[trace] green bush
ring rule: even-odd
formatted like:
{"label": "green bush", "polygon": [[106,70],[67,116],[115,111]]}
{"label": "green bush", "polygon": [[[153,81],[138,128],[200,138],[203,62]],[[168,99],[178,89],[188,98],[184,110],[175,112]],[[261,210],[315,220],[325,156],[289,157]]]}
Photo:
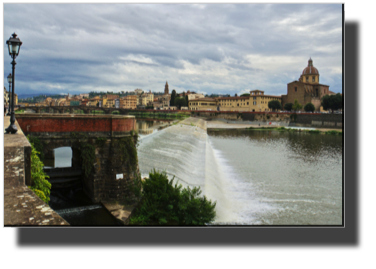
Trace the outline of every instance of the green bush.
{"label": "green bush", "polygon": [[284,109],[288,111],[291,111],[293,106],[293,103],[287,103],[284,105]]}
{"label": "green bush", "polygon": [[174,179],[168,180],[167,176],[165,172],[154,171],[149,174],[149,178],[141,182],[142,187],[140,204],[132,213],[130,221],[130,225],[204,225],[213,221],[216,215],[215,209],[216,203],[209,200],[204,196],[200,196],[201,192],[200,188],[182,188],[182,185],[174,184]]}
{"label": "green bush", "polygon": [[27,137],[30,143],[33,144],[34,147],[37,152],[37,154],[40,160],[41,161],[43,162],[44,161],[44,157],[43,148],[44,145],[38,137],[29,136]]}
{"label": "green bush", "polygon": [[307,112],[314,112],[315,111],[315,107],[312,103],[308,103],[304,106],[304,110]]}
{"label": "green bush", "polygon": [[329,130],[331,131],[326,131],[325,134],[335,135],[339,134],[337,135],[342,135],[342,132],[333,130]]}
{"label": "green bush", "polygon": [[34,145],[30,140],[28,136],[29,142],[30,142],[32,151],[31,152],[31,178],[32,182],[31,186],[27,186],[34,191],[36,195],[40,198],[46,203],[48,204],[48,203],[50,199],[50,195],[51,183],[45,179],[50,177],[44,173],[43,168],[44,164],[40,160],[38,156],[39,152],[35,149]]}

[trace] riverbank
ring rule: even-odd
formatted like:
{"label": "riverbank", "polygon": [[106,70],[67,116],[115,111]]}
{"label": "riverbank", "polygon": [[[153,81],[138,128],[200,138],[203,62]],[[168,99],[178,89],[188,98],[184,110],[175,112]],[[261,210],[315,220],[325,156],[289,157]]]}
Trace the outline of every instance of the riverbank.
{"label": "riverbank", "polygon": [[333,131],[342,133],[342,130],[337,128],[324,128],[314,127],[310,128],[302,127],[301,128],[297,127],[290,127],[286,125],[280,125],[279,123],[271,122],[271,124],[268,122],[259,123],[259,122],[254,123],[250,122],[249,123],[245,122],[241,122],[221,121],[215,120],[213,121],[207,121],[206,123],[208,131],[218,131],[222,129],[240,129],[269,130],[292,130],[296,131],[303,130],[317,130],[321,132],[321,133],[325,133],[329,131]]}

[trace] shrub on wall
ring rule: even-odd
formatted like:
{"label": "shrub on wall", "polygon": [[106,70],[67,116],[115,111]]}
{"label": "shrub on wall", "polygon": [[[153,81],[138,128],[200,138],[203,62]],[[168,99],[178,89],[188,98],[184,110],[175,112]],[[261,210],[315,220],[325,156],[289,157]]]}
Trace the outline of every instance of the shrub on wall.
{"label": "shrub on wall", "polygon": [[37,154],[39,158],[42,162],[44,161],[43,144],[38,137],[29,136],[27,137],[30,143],[33,144],[34,147],[38,153]]}
{"label": "shrub on wall", "polygon": [[27,186],[32,190],[33,190],[38,197],[46,203],[48,204],[48,203],[50,199],[50,195],[51,183],[45,178],[50,178],[44,173],[43,169],[44,163],[39,159],[38,154],[39,152],[35,149],[34,145],[31,141],[29,137],[26,138],[28,138],[31,145],[31,178],[32,182],[31,186]]}

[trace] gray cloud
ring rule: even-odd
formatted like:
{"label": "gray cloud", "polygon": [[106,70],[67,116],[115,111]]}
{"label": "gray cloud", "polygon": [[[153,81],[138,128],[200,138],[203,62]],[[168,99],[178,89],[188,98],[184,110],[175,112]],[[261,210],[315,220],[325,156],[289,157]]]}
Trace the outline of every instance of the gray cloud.
{"label": "gray cloud", "polygon": [[[314,64],[320,71],[320,81],[331,86],[332,91],[338,92],[342,90],[342,5],[300,4],[210,4],[204,5],[182,4],[4,4],[4,41],[15,31],[23,42],[16,68],[16,91],[20,93],[38,92],[46,89],[50,92],[87,92],[93,90],[113,91],[132,90],[139,88],[155,91],[163,91],[165,81],[168,80],[170,87],[178,91],[191,90],[208,93],[238,93],[257,88],[263,90],[268,94],[286,94],[286,84],[293,80],[298,79],[307,62],[308,58],[312,57]],[[4,78],[8,75],[11,69],[9,56],[4,43]]]}

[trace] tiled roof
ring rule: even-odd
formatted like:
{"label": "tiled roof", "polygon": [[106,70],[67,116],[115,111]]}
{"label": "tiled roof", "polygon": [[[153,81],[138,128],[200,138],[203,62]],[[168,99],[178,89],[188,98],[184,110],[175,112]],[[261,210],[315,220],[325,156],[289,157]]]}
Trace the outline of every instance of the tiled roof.
{"label": "tiled roof", "polygon": [[189,102],[204,101],[217,101],[213,98],[208,97],[204,98],[200,98],[191,100],[189,100]]}

